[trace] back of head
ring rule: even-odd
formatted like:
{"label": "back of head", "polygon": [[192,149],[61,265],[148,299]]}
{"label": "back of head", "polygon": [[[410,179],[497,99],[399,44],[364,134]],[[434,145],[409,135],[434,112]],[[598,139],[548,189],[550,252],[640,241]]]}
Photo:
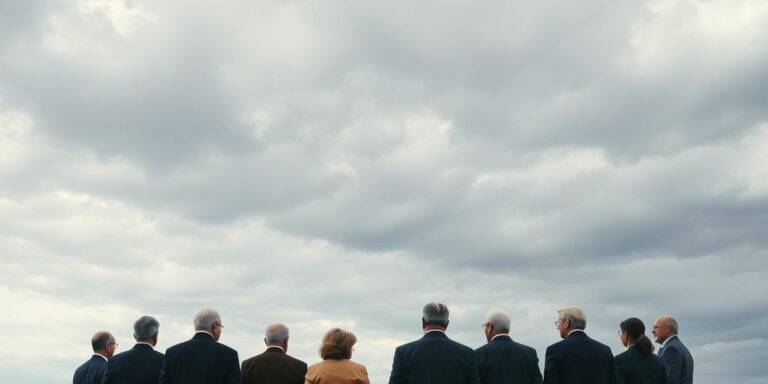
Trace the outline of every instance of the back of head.
{"label": "back of head", "polygon": [[281,324],[272,324],[267,327],[265,331],[265,341],[267,345],[280,345],[289,338],[289,329],[285,325]]}
{"label": "back of head", "polygon": [[200,331],[207,331],[212,327],[215,322],[221,322],[220,316],[215,310],[209,309],[202,309],[195,315],[194,322],[195,330]]}
{"label": "back of head", "polygon": [[113,342],[114,338],[109,332],[101,331],[94,334],[91,340],[91,343],[93,352],[102,352],[102,353],[106,350],[109,343]]}
{"label": "back of head", "polygon": [[355,335],[338,328],[333,328],[325,334],[319,351],[320,355],[323,360],[331,359],[338,360],[351,358],[352,348],[357,341]]}
{"label": "back of head", "polygon": [[565,307],[559,310],[558,311],[559,318],[569,320],[572,329],[584,330],[586,328],[586,324],[587,320],[584,312],[581,308],[573,306],[571,307]]}
{"label": "back of head", "polygon": [[424,306],[422,318],[425,325],[431,325],[436,326],[447,327],[449,320],[449,312],[448,308],[444,304],[438,303],[429,303]]}
{"label": "back of head", "polygon": [[669,315],[662,315],[661,317],[663,325],[670,327],[672,335],[677,335],[679,330],[679,326],[678,322],[673,316]]}
{"label": "back of head", "polygon": [[488,312],[485,317],[485,323],[490,324],[497,330],[503,333],[508,333],[510,329],[511,325],[511,318],[503,310],[495,309]]}
{"label": "back of head", "polygon": [[137,341],[148,342],[152,340],[157,334],[159,330],[159,322],[154,318],[150,316],[143,316],[134,322],[134,335]]}
{"label": "back of head", "polygon": [[649,338],[645,334],[645,328],[644,324],[640,319],[632,317],[620,323],[620,327],[634,343],[640,352],[645,356],[649,356],[653,352],[654,348]]}

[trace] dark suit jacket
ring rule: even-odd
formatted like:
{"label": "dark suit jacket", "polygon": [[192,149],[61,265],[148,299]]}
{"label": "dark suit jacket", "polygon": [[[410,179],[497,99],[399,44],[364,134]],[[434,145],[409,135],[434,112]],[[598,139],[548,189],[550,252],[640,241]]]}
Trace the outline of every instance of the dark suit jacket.
{"label": "dark suit jacket", "polygon": [[152,346],[147,344],[136,344],[132,349],[113,356],[108,362],[106,374],[103,383],[108,384],[157,384],[159,379],[160,372],[164,359],[164,355],[154,350]]}
{"label": "dark suit jacket", "polygon": [[390,384],[478,384],[478,377],[473,362],[473,352],[471,348],[451,340],[443,332],[433,331],[427,333],[419,340],[398,347],[395,352],[392,370],[389,381]]}
{"label": "dark suit jacket", "polygon": [[609,347],[590,338],[582,331],[574,331],[563,340],[548,347],[546,351],[544,377],[544,384],[616,384],[618,380],[616,375],[614,358]]}
{"label": "dark suit jacket", "polygon": [[676,335],[671,337],[666,343],[666,345],[658,352],[664,364],[666,371],[668,384],[692,384],[693,380],[693,374],[694,364],[693,359],[689,351]]}
{"label": "dark suit jacket", "polygon": [[307,371],[307,364],[286,354],[282,349],[274,347],[269,347],[265,352],[243,361],[241,371],[243,384],[303,384],[305,375]]}
{"label": "dark suit jacket", "polygon": [[474,351],[474,357],[481,384],[503,383],[508,384],[542,384],[542,376],[538,364],[538,358],[535,349],[515,342],[508,335],[498,335],[488,343]]}
{"label": "dark suit jacket", "polygon": [[215,341],[211,335],[203,332],[195,333],[191,340],[178,344],[167,349],[163,366],[161,370],[159,384],[239,384],[241,381],[238,356],[235,350]]}
{"label": "dark suit jacket", "polygon": [[101,356],[94,354],[91,358],[76,369],[73,378],[73,384],[101,384],[107,368],[107,361]]}
{"label": "dark suit jacket", "polygon": [[663,363],[659,357],[655,355],[645,356],[638,350],[636,346],[632,346],[626,351],[616,356],[615,359],[617,374],[620,384],[666,384],[666,375]]}

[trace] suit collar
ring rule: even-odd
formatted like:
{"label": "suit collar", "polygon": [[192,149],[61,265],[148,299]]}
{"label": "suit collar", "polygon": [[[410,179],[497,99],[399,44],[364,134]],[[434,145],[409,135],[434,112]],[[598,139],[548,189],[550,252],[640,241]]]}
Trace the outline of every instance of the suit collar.
{"label": "suit collar", "polygon": [[498,334],[494,336],[493,336],[490,342],[505,342],[512,341],[511,337],[509,335],[505,334]]}
{"label": "suit collar", "polygon": [[215,341],[213,337],[210,333],[203,331],[199,331],[197,332],[196,332],[192,339],[195,340],[206,340]]}
{"label": "suit collar", "polygon": [[105,356],[98,353],[94,353],[92,356],[91,360],[99,360],[108,361],[108,358]]}
{"label": "suit collar", "polygon": [[431,331],[427,331],[424,335],[423,338],[439,338],[446,339],[448,338],[444,331],[436,330],[429,330]]}
{"label": "suit collar", "polygon": [[278,353],[286,354],[285,353],[285,352],[281,347],[275,346],[269,346],[266,350],[265,352]]}
{"label": "suit collar", "polygon": [[588,337],[586,333],[582,330],[572,330],[566,338],[567,339],[588,339]]}
{"label": "suit collar", "polygon": [[661,349],[665,348],[668,343],[669,343],[674,339],[678,338],[678,336],[677,335],[673,335],[669,337],[661,344],[660,349]]}
{"label": "suit collar", "polygon": [[140,343],[136,343],[132,349],[135,350],[152,350],[154,349],[152,345],[148,343],[142,342],[138,342]]}

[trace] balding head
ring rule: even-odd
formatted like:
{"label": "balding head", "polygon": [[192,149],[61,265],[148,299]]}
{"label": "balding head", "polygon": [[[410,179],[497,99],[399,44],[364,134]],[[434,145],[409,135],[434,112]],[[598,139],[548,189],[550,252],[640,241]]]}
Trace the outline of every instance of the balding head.
{"label": "balding head", "polygon": [[94,334],[91,340],[92,349],[94,353],[97,353],[109,358],[113,356],[117,346],[115,339],[111,333],[104,331],[99,331]]}
{"label": "balding head", "polygon": [[660,315],[655,321],[653,327],[652,332],[655,337],[655,341],[660,344],[662,343],[670,337],[678,334],[678,322],[673,316],[669,315]]}

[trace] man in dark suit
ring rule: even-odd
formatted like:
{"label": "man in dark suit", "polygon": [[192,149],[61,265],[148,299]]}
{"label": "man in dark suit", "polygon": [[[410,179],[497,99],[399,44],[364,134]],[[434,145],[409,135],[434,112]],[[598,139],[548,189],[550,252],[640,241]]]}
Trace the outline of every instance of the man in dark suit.
{"label": "man in dark suit", "polygon": [[267,347],[266,352],[242,361],[242,384],[303,384],[305,375],[307,372],[307,364],[286,354],[288,348],[289,330],[284,324],[274,324],[267,327],[264,340]]}
{"label": "man in dark suit", "polygon": [[236,351],[218,342],[223,328],[219,314],[211,309],[203,309],[195,316],[194,323],[196,332],[192,339],[173,346],[167,349],[159,380],[159,384],[240,384],[241,380],[240,373],[238,355]]}
{"label": "man in dark suit", "polygon": [[101,331],[94,334],[91,340],[92,349],[94,353],[91,358],[76,369],[73,378],[73,384],[101,384],[107,368],[107,360],[112,357],[118,345],[115,341],[115,338],[108,332]]}
{"label": "man in dark suit", "polygon": [[667,315],[662,315],[655,320],[652,332],[655,337],[655,341],[661,345],[658,353],[664,364],[666,372],[668,384],[692,384],[693,380],[694,361],[687,347],[682,343],[678,337],[678,322],[674,317]]}
{"label": "man in dark suit", "polygon": [[500,310],[492,310],[486,315],[483,328],[488,343],[474,351],[474,357],[479,376],[480,383],[485,384],[501,383],[510,384],[542,384],[542,376],[538,364],[538,358],[535,349],[512,340],[508,334],[510,329],[511,319],[506,313]]}
{"label": "man in dark suit", "polygon": [[472,349],[449,339],[445,334],[449,321],[449,311],[445,305],[437,303],[430,303],[423,308],[422,325],[424,336],[418,340],[398,347],[395,352],[389,384],[478,384],[478,378],[473,362],[473,353]]}
{"label": "man in dark suit", "polygon": [[158,340],[159,324],[157,320],[150,316],[143,316],[134,323],[134,337],[137,342],[132,349],[116,355],[109,360],[103,384],[157,384],[165,355],[153,349]]}
{"label": "man in dark suit", "polygon": [[546,351],[544,375],[544,384],[615,384],[619,381],[616,374],[614,357],[609,347],[588,337],[584,330],[586,326],[586,317],[581,309],[576,307],[567,307],[558,310],[559,318],[555,323],[563,340],[548,347]]}

